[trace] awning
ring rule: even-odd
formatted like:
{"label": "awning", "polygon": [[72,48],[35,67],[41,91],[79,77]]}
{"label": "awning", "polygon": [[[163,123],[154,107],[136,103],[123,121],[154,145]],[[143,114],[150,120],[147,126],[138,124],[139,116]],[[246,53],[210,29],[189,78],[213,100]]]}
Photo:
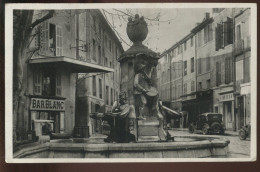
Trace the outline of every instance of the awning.
{"label": "awning", "polygon": [[182,118],[182,113],[180,113],[165,106],[162,106],[162,107],[166,112],[167,110],[167,112],[170,116],[168,117],[173,118]]}
{"label": "awning", "polygon": [[60,67],[66,69],[67,69],[73,73],[91,73],[106,72],[104,73],[110,72],[114,72],[114,69],[99,65],[91,63],[84,61],[78,60],[76,59],[63,56],[58,57],[54,56],[53,57],[47,56],[43,56],[45,57],[31,59],[29,60],[29,64],[51,67]]}

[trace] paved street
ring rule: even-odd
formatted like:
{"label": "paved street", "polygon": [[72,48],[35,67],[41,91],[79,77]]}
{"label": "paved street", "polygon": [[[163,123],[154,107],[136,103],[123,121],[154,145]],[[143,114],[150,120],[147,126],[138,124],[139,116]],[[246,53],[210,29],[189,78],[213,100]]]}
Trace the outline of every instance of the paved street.
{"label": "paved street", "polygon": [[[237,132],[228,131],[227,130],[225,135],[208,135],[211,137],[215,137],[226,138],[230,140],[229,149],[229,157],[232,158],[245,158],[250,156],[250,140],[248,139],[244,140],[246,141],[241,141],[238,136],[237,133]],[[175,129],[169,130],[169,131],[172,136],[192,136],[196,135],[198,136],[203,134],[199,132],[199,131],[194,134],[190,134],[187,129],[181,129],[177,128],[179,129]]]}

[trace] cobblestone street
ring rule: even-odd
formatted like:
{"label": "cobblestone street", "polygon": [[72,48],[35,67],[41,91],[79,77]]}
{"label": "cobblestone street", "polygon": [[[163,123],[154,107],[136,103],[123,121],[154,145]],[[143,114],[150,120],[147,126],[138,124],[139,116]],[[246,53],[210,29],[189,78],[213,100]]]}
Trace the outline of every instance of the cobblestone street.
{"label": "cobblestone street", "polygon": [[[208,135],[209,137],[213,137],[226,138],[230,140],[229,149],[229,158],[246,158],[250,156],[250,140],[247,138],[246,140],[242,141],[239,139],[237,132],[230,131],[226,131],[225,135]],[[172,136],[198,136],[203,134],[198,131],[194,134],[190,134],[187,129],[173,129],[169,131]]]}

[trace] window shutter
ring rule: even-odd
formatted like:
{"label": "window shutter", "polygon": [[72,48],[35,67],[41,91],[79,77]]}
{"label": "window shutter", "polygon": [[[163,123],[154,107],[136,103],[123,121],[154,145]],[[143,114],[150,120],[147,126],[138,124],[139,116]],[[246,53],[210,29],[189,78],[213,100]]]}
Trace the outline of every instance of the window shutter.
{"label": "window shutter", "polygon": [[40,28],[40,54],[47,55],[49,50],[49,45],[48,47],[49,43],[49,22],[47,21],[45,21],[41,23]]}
{"label": "window shutter", "polygon": [[219,62],[216,62],[216,86],[218,86],[220,82],[219,79],[219,71],[220,73],[219,69],[219,65],[220,67]]}
{"label": "window shutter", "polygon": [[63,54],[62,39],[63,35],[62,37],[63,32],[62,34],[62,28],[60,26],[56,26],[56,56],[62,56]]}
{"label": "window shutter", "polygon": [[204,43],[205,45],[208,41],[208,27],[207,25],[204,29]]}
{"label": "window shutter", "polygon": [[202,58],[198,59],[198,74],[201,74],[201,59]]}
{"label": "window shutter", "polygon": [[227,41],[228,44],[232,44],[233,42],[233,22],[232,18],[227,18],[227,23],[228,21],[227,26],[228,28]]}
{"label": "window shutter", "polygon": [[231,82],[231,59],[230,58],[226,58],[225,61],[225,84],[227,84]]}
{"label": "window shutter", "polygon": [[217,24],[217,26],[215,30],[215,50],[218,51],[219,49],[219,24]]}
{"label": "window shutter", "polygon": [[61,75],[60,74],[56,74],[56,96],[61,96]]}
{"label": "window shutter", "polygon": [[219,38],[220,36],[219,43],[219,48],[223,48],[224,46],[224,35],[223,28],[224,30],[223,25],[224,24],[220,24],[219,27]]}
{"label": "window shutter", "polygon": [[42,93],[42,81],[41,72],[37,71],[36,70],[33,74],[34,91],[34,94],[37,95],[41,95]]}
{"label": "window shutter", "polygon": [[213,40],[213,33],[212,24],[209,24],[209,39],[208,37],[209,41]]}
{"label": "window shutter", "polygon": [[224,36],[224,47],[228,45],[228,33],[229,35],[228,28],[228,21],[223,23],[225,24],[223,25],[224,29],[223,38]]}

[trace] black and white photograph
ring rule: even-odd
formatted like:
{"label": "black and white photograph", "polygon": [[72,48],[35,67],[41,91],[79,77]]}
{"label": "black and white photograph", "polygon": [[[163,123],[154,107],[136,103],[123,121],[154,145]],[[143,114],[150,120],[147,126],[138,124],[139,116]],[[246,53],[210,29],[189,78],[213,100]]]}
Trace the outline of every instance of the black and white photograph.
{"label": "black and white photograph", "polygon": [[256,4],[198,3],[124,4],[110,4],[7,4],[5,14],[5,76],[6,80],[5,95],[5,136],[6,161],[11,163],[78,162],[175,162],[256,161],[256,60]]}

